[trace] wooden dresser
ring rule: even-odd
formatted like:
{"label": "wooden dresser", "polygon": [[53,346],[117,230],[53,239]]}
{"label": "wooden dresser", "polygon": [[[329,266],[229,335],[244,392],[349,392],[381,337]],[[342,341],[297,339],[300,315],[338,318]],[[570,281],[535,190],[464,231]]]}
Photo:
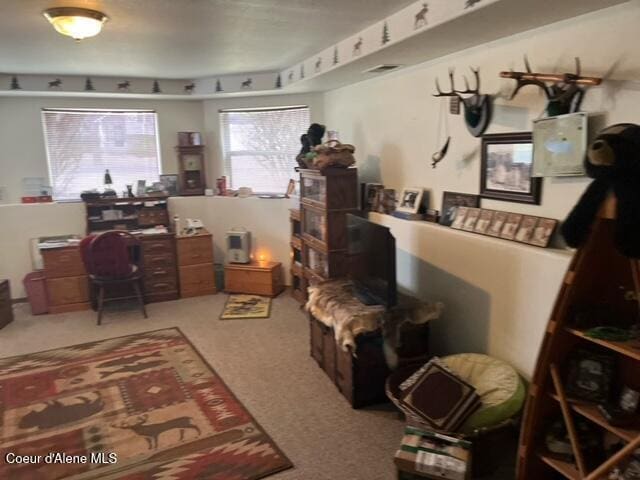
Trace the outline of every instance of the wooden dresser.
{"label": "wooden dresser", "polygon": [[280,262],[253,262],[249,264],[229,264],[225,266],[225,291],[233,293],[243,293],[270,296],[276,296],[284,290],[282,272],[282,266]]}
{"label": "wooden dresser", "polygon": [[13,321],[13,314],[9,282],[8,280],[0,280],[0,329],[4,327]]}
{"label": "wooden dresser", "polygon": [[45,249],[41,251],[43,262],[48,297],[49,313],[59,313],[90,309],[88,277],[81,256],[79,246],[70,246],[61,248]]}
{"label": "wooden dresser", "polygon": [[212,235],[207,231],[203,229],[197,235],[176,235],[178,267],[180,284],[180,297],[189,297],[212,294],[216,293],[214,261],[213,244]]}
{"label": "wooden dresser", "polygon": [[144,273],[143,290],[145,302],[149,303],[163,301],[179,299],[175,239],[174,234],[170,233],[165,234],[141,235],[139,236],[142,248],[142,262]]}

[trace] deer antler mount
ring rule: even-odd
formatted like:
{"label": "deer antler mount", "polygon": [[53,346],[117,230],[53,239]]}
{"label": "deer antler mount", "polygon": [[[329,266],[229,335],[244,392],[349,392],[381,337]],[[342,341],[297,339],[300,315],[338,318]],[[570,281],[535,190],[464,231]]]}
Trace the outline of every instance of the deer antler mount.
{"label": "deer antler mount", "polygon": [[471,68],[475,81],[475,87],[471,89],[468,79],[464,76],[465,90],[459,90],[455,89],[454,69],[449,69],[449,77],[451,86],[449,92],[442,92],[438,79],[436,79],[436,87],[437,93],[432,96],[438,97],[455,97],[459,98],[464,108],[465,123],[469,131],[474,137],[481,137],[490,124],[492,113],[492,100],[490,95],[484,94],[480,94],[480,80],[479,69],[475,69]]}

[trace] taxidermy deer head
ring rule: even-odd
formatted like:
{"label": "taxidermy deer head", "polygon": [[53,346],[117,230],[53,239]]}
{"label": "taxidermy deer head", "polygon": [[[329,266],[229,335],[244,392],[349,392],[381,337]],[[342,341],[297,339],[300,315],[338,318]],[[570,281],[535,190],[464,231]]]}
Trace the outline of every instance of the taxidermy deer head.
{"label": "taxidermy deer head", "polygon": [[522,87],[533,85],[542,89],[548,100],[546,111],[549,116],[555,116],[579,111],[581,103],[585,93],[585,87],[598,85],[602,82],[601,78],[581,76],[581,66],[579,57],[575,57],[576,73],[553,74],[541,73],[533,73],[527,57],[525,55],[524,60],[526,72],[516,72],[512,71],[499,73],[502,78],[508,78],[516,80],[516,87],[510,98],[513,99]]}
{"label": "taxidermy deer head", "polygon": [[450,68],[449,73],[451,88],[450,92],[442,92],[437,78],[436,83],[437,94],[434,94],[435,97],[458,97],[463,104],[465,121],[467,127],[470,133],[475,137],[480,137],[486,130],[490,122],[492,113],[492,104],[490,95],[482,94],[479,93],[480,84],[479,69],[470,68],[475,78],[475,88],[470,88],[468,78],[464,76],[465,90],[456,90],[454,78],[454,70]]}

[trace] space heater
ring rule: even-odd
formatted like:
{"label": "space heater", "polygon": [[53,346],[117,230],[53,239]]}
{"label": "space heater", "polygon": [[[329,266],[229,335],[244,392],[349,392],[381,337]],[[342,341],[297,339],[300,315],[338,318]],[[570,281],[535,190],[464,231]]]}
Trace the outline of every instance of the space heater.
{"label": "space heater", "polygon": [[247,231],[241,231],[231,230],[226,233],[227,257],[228,262],[233,263],[251,263],[251,258],[250,254],[251,248],[251,234]]}

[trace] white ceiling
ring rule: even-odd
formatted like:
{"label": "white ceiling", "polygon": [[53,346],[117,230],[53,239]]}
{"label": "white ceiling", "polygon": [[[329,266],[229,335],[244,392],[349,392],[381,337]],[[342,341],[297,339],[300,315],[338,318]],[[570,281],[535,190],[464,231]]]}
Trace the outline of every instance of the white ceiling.
{"label": "white ceiling", "polygon": [[[28,74],[77,75],[165,78],[193,78],[237,73],[280,70],[330,45],[410,4],[411,0],[67,0],[0,0],[0,72]],[[78,43],[55,32],[40,13],[53,6],[79,6],[101,10],[110,17],[101,34]]]}

